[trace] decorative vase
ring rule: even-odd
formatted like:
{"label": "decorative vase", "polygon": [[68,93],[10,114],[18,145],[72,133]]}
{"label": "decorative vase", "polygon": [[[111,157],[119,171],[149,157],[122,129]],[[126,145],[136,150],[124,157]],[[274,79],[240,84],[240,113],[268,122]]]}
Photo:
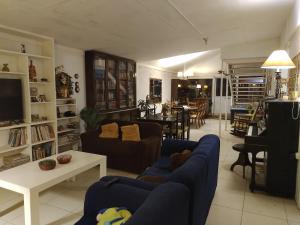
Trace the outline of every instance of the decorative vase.
{"label": "decorative vase", "polygon": [[3,64],[3,66],[2,71],[5,72],[9,72],[10,70],[8,66],[8,64]]}
{"label": "decorative vase", "polygon": [[162,108],[162,112],[163,116],[167,116],[168,114],[168,109],[164,108]]}
{"label": "decorative vase", "polygon": [[33,64],[32,60],[30,60],[29,71],[29,75],[30,81],[37,81],[36,75],[37,77],[36,73],[36,69],[34,65]]}

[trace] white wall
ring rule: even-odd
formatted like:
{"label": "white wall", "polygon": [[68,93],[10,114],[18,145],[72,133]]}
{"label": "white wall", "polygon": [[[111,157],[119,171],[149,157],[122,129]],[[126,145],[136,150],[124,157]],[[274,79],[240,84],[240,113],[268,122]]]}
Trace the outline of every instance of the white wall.
{"label": "white wall", "polygon": [[255,58],[268,57],[273,50],[278,49],[280,42],[279,38],[277,39],[273,39],[254,42],[251,42],[237,45],[229,46],[222,48],[222,59],[226,60],[227,59],[241,59],[246,58],[244,59],[251,58]]}
{"label": "white wall", "polygon": [[[150,78],[153,78],[162,79],[162,103],[164,103],[171,100],[171,80],[174,73],[158,68],[141,64],[137,64],[136,78],[137,98],[137,102],[140,98],[141,99],[145,100],[146,96],[149,95],[150,83]],[[161,111],[160,103],[158,106],[157,113]]]}
{"label": "white wall", "polygon": [[[86,97],[85,74],[85,70],[84,51],[77,49],[67,47],[60,45],[55,45],[55,66],[63,65],[66,73],[73,77],[74,82],[78,81],[80,89],[79,93],[74,92],[73,96],[76,100],[77,104],[76,113],[78,114],[82,108],[86,107]],[[79,79],[75,79],[74,76],[75,73],[79,74]],[[83,132],[83,124],[81,124],[81,129]]]}
{"label": "white wall", "polygon": [[216,50],[210,51],[210,54],[206,57],[200,58],[191,62],[186,64],[185,68],[187,72],[193,72],[195,76],[191,78],[211,78],[215,76],[222,67],[221,51],[220,50]]}

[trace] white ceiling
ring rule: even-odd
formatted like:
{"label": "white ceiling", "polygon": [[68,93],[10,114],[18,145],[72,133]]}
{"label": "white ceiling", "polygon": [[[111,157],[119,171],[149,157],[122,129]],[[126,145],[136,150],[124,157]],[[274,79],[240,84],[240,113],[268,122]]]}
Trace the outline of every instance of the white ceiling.
{"label": "white ceiling", "polygon": [[[286,20],[294,3],[294,0],[43,0],[0,0],[0,23],[10,26],[54,37],[58,43],[72,47],[83,49],[95,49],[126,57],[132,58],[138,61],[150,60],[188,53],[218,48],[234,44],[263,40],[279,37],[283,29]],[[203,37],[208,37],[208,46],[204,45]]]}

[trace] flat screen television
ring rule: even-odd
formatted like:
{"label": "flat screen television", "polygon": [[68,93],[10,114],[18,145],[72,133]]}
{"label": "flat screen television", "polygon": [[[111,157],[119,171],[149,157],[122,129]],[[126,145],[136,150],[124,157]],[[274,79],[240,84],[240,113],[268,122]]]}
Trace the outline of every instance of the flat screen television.
{"label": "flat screen television", "polygon": [[23,110],[22,81],[19,79],[0,79],[0,121],[23,121]]}

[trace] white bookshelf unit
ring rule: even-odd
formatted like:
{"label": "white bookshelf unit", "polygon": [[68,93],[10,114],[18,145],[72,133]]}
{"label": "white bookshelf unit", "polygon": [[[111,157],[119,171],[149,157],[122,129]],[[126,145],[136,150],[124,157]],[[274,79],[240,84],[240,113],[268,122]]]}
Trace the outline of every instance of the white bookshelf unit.
{"label": "white bookshelf unit", "polygon": [[[80,119],[78,115],[76,115],[76,99],[74,98],[57,98],[56,104],[57,110],[59,115],[57,115],[57,125],[58,131],[57,129],[58,141],[58,151],[59,153],[70,150],[79,150],[80,140]],[[72,111],[71,112],[75,113],[75,116],[65,116],[64,113],[68,111]]]}
{"label": "white bookshelf unit", "polygon": [[[40,146],[43,151],[43,143],[52,143],[51,150],[51,154],[56,154],[58,145],[57,140],[57,127],[56,104],[55,78],[54,63],[54,39],[49,37],[39,35],[24,31],[3,26],[0,26],[0,79],[18,79],[22,81],[23,109],[23,122],[20,124],[15,124],[8,126],[0,126],[0,171],[3,164],[3,157],[14,155],[20,153],[30,156],[30,160],[34,160],[34,156],[33,151]],[[8,142],[10,129],[25,128],[27,134],[26,143],[19,146],[13,147],[9,146]],[[53,131],[53,135],[49,138],[36,142],[32,142],[32,127],[38,127],[40,126],[47,126],[51,127]],[[34,88],[38,91],[38,96],[45,96],[46,100],[39,102],[32,102],[31,89]],[[36,70],[36,81],[30,80],[29,75],[29,66],[31,60]],[[9,72],[2,71],[3,64],[8,64]],[[25,45],[26,53],[21,52],[21,45]],[[39,130],[39,132],[45,132],[45,130]],[[32,115],[36,116],[33,120]],[[40,119],[36,118],[37,114]],[[48,135],[43,135],[47,137]]]}

